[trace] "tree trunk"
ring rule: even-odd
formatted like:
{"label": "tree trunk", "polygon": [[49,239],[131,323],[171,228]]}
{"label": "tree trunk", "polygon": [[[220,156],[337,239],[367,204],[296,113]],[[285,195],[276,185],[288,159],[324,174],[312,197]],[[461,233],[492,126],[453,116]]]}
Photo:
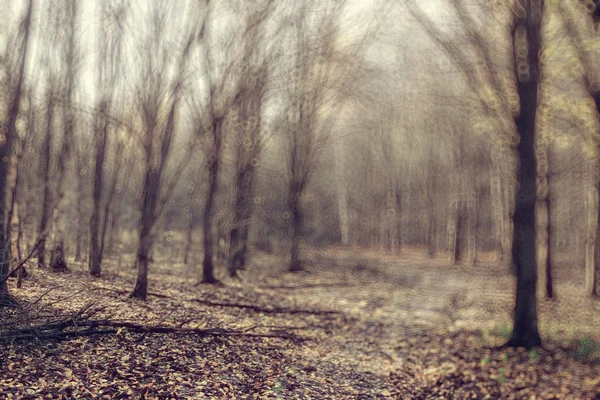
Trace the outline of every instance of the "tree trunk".
{"label": "tree trunk", "polygon": [[[597,193],[596,202],[596,206],[598,210],[596,224],[596,232],[593,261],[587,262],[586,258],[585,293],[592,298],[599,298],[597,287],[598,285],[598,272],[600,269],[600,181],[598,181],[599,174],[597,174],[596,193]],[[600,114],[600,92],[596,92],[593,97],[596,105],[596,109]]]}
{"label": "tree trunk", "polygon": [[64,247],[64,243],[60,240],[59,240],[53,252],[51,257],[50,266],[53,272],[65,272],[69,270],[65,259]]}
{"label": "tree trunk", "polygon": [[236,185],[236,198],[234,208],[234,216],[233,227],[229,234],[228,274],[232,277],[236,276],[238,270],[244,269],[246,262],[249,230],[249,226],[252,215],[252,201],[254,174],[254,167],[251,165],[247,165],[242,172],[238,175]]}
{"label": "tree trunk", "polygon": [[532,13],[532,4],[534,0],[530,0],[527,5],[527,20],[518,20],[514,31],[515,53],[523,44],[517,35],[522,34],[525,38],[525,44],[528,48],[527,59],[516,57],[516,67],[518,78],[517,86],[521,107],[520,115],[515,120],[520,137],[520,141],[517,150],[519,162],[517,179],[518,185],[515,198],[514,228],[513,237],[513,259],[515,263],[517,279],[513,331],[507,346],[530,348],[540,346],[541,340],[538,329],[536,288],[537,282],[535,208],[537,195],[536,184],[536,166],[534,138],[537,103],[538,68],[538,55],[540,48],[541,9],[537,16]]}
{"label": "tree trunk", "polygon": [[77,202],[77,211],[78,215],[77,228],[77,233],[75,247],[75,261],[79,262],[83,261],[81,255],[85,253],[83,249],[83,244],[85,236],[86,227],[84,215],[85,208],[84,203],[84,177],[80,175],[78,179]]}
{"label": "tree trunk", "polygon": [[188,264],[192,246],[193,246],[193,236],[194,220],[194,216],[190,208],[189,218],[186,230],[186,242],[184,250],[184,255],[183,262],[186,266]]}
{"label": "tree trunk", "polygon": [[402,219],[402,197],[400,188],[396,188],[396,240],[397,238],[396,247],[396,252],[399,256],[402,252],[402,223],[401,225]]}
{"label": "tree trunk", "polygon": [[40,166],[40,170],[42,178],[43,189],[42,208],[40,218],[39,232],[40,236],[40,241],[37,252],[38,267],[45,268],[45,257],[46,243],[48,235],[48,225],[52,206],[50,174],[52,139],[53,135],[52,131],[54,110],[54,106],[51,92],[48,101],[48,106],[46,126],[46,132],[42,146],[42,157]]}
{"label": "tree trunk", "polygon": [[152,153],[149,151],[144,182],[139,235],[139,244],[137,256],[137,263],[138,273],[135,287],[131,297],[145,300],[147,296],[147,281],[148,269],[153,242],[152,233],[152,229],[156,221],[156,210],[158,198],[158,194],[160,190],[160,172],[156,170],[152,167],[150,158]]}
{"label": "tree trunk", "polygon": [[594,212],[589,212],[588,217],[593,223],[592,232],[589,236],[586,242],[586,259],[585,282],[585,292],[587,296],[594,298],[598,297],[597,288],[597,273],[600,262],[600,185],[596,185],[593,189],[595,191],[594,195],[590,196],[589,206],[590,208],[595,206]]}
{"label": "tree trunk", "polygon": [[98,127],[96,135],[94,176],[93,197],[93,204],[92,213],[90,221],[89,266],[89,274],[95,277],[101,277],[101,264],[102,260],[101,247],[102,237],[104,233],[101,225],[101,206],[103,178],[103,166],[105,158],[107,136],[108,132],[108,123],[105,119],[105,114],[107,110],[107,106],[106,102],[102,102],[99,107],[98,117]]}
{"label": "tree trunk", "polygon": [[293,207],[291,207],[292,227],[291,249],[290,253],[290,257],[289,272],[298,272],[303,270],[303,267],[300,261],[300,243],[302,231],[302,214],[297,200],[295,203]]}
{"label": "tree trunk", "polygon": [[203,230],[203,244],[204,248],[203,271],[202,283],[212,284],[217,282],[214,273],[213,252],[214,254],[214,237],[212,219],[212,212],[217,183],[218,160],[216,158],[211,161],[209,169],[210,178],[208,191],[204,209]]}
{"label": "tree trunk", "polygon": [[223,119],[219,117],[213,117],[213,124],[212,128],[213,138],[213,150],[211,154],[208,167],[209,173],[209,186],[204,209],[203,232],[204,255],[203,264],[203,272],[202,283],[213,284],[218,282],[214,275],[214,264],[213,260],[214,246],[213,219],[212,219],[214,203],[214,199],[217,187],[222,136],[222,127]]}
{"label": "tree trunk", "polygon": [[433,208],[428,216],[427,240],[427,254],[431,257],[435,257],[436,253],[436,233],[435,214]]}
{"label": "tree trunk", "polygon": [[131,297],[143,300],[147,299],[147,291],[148,283],[147,279],[148,275],[149,259],[149,255],[151,248],[151,233],[147,225],[140,230],[139,237],[139,245],[137,257],[137,264],[138,272],[135,287]]}

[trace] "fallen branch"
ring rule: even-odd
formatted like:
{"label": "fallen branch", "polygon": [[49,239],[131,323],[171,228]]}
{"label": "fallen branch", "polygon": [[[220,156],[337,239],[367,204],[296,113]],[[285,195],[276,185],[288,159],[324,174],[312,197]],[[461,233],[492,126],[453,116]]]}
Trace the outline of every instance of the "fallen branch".
{"label": "fallen branch", "polygon": [[341,312],[332,310],[320,310],[302,309],[279,307],[267,308],[246,304],[217,302],[199,299],[191,299],[190,301],[210,306],[223,307],[249,309],[258,312],[273,314],[300,314],[323,315],[338,315],[342,314]]}
{"label": "fallen branch", "polygon": [[312,339],[280,330],[266,333],[252,333],[247,330],[215,328],[206,329],[200,328],[186,328],[156,325],[145,325],[129,322],[105,320],[85,320],[79,321],[72,319],[22,329],[0,332],[0,341],[8,341],[13,342],[39,340],[66,340],[78,337],[95,335],[118,334],[125,328],[130,332],[148,334],[153,333],[162,334],[167,333],[202,336],[237,336],[287,339],[297,341],[306,341]]}
{"label": "fallen branch", "polygon": [[311,284],[291,285],[266,285],[258,286],[259,289],[272,289],[276,290],[283,289],[288,289],[292,290],[297,289],[322,288],[321,287],[325,288],[330,287],[347,287],[356,286],[349,283],[343,282],[332,283]]}

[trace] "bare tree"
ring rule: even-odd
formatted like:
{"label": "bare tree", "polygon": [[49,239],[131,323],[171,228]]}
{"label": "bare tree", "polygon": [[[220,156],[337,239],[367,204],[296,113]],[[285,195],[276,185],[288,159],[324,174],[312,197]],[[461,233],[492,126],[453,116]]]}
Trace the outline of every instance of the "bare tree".
{"label": "bare tree", "polygon": [[[305,218],[302,202],[304,192],[315,170],[316,163],[320,154],[328,144],[337,114],[348,98],[353,80],[360,80],[362,76],[368,75],[368,69],[362,61],[362,52],[369,48],[370,41],[375,37],[379,25],[369,26],[365,35],[355,42],[338,45],[340,30],[340,16],[346,5],[346,1],[327,1],[317,5],[310,3],[302,3],[295,14],[290,32],[291,64],[283,73],[290,77],[282,87],[282,91],[286,104],[287,117],[285,126],[288,162],[288,186],[287,203],[288,211],[286,215],[290,221],[289,235],[291,242],[289,272],[299,271],[303,269],[300,260],[300,245],[304,227]],[[318,16],[316,23],[313,16]]]}
{"label": "bare tree", "polygon": [[[147,279],[150,253],[152,248],[155,225],[164,208],[183,170],[189,161],[197,136],[193,137],[186,147],[187,151],[176,165],[171,176],[166,175],[167,164],[171,155],[177,131],[182,92],[186,84],[186,69],[191,52],[200,34],[200,29],[193,29],[177,36],[184,37],[179,46],[173,46],[166,36],[168,31],[170,16],[164,9],[165,3],[158,1],[150,12],[150,31],[143,47],[142,81],[138,87],[140,102],[140,112],[143,130],[141,140],[145,168],[142,192],[139,238],[137,257],[138,276],[132,297],[145,299],[147,295]],[[167,78],[169,69],[173,67],[173,58],[178,68],[172,81]]]}
{"label": "bare tree", "polygon": [[275,55],[269,54],[269,47],[265,39],[266,30],[261,24],[266,10],[270,5],[268,1],[256,6],[252,12],[246,10],[246,29],[243,29],[244,36],[241,54],[237,61],[244,69],[240,70],[239,81],[236,96],[233,103],[233,125],[232,134],[234,166],[233,196],[234,200],[232,225],[229,231],[229,251],[227,265],[227,269],[230,276],[236,276],[238,270],[244,269],[247,257],[249,231],[254,203],[255,170],[260,165],[261,151],[268,134],[261,123],[262,119],[262,107],[268,86],[270,74],[270,64],[274,62]]}
{"label": "bare tree", "polygon": [[[584,68],[584,79],[587,89],[596,109],[596,117],[591,130],[597,132],[598,116],[600,112],[600,73],[598,69],[598,63],[600,59],[600,37],[598,33],[598,24],[600,20],[600,8],[597,2],[589,1],[583,3],[575,0],[560,2],[559,8],[563,16],[567,30],[577,49]],[[589,246],[594,246],[594,252],[586,251],[585,290],[588,296],[595,298],[599,297],[598,290],[598,277],[600,269],[600,217],[600,199],[597,203],[595,243],[589,240]],[[596,189],[600,194],[600,174],[596,174]],[[598,199],[597,193],[594,197]],[[597,160],[599,166],[600,161]]]}
{"label": "bare tree", "polygon": [[[115,92],[118,82],[122,60],[124,55],[123,51],[122,34],[130,5],[127,0],[120,0],[115,2],[102,2],[99,6],[100,21],[98,35],[99,50],[97,80],[97,86],[99,90],[98,102],[94,130],[94,149],[92,211],[90,221],[89,271],[92,276],[99,277],[101,273],[102,253],[104,246],[105,219],[102,215],[103,208],[102,204],[104,184],[104,163],[106,156],[108,137],[112,122],[109,116],[113,109]],[[109,30],[109,26],[117,28]]]}
{"label": "bare tree", "polygon": [[[248,89],[261,87],[253,85],[265,85],[260,74],[261,69],[254,70],[243,64],[244,61],[255,61],[257,49],[251,47],[257,45],[256,40],[262,27],[269,19],[276,7],[275,2],[267,1],[253,4],[255,10],[249,11],[248,24],[238,34],[242,40],[242,48],[235,58],[219,62],[226,49],[232,51],[235,36],[219,35],[213,24],[218,16],[213,1],[206,0],[204,4],[205,8],[202,30],[203,36],[208,36],[203,45],[204,68],[206,72],[208,91],[208,97],[205,114],[198,117],[199,124],[207,127],[202,146],[206,157],[208,176],[208,186],[203,209],[203,245],[204,251],[202,283],[217,283],[214,273],[214,216],[215,196],[217,191],[220,165],[223,154],[223,148],[226,130],[224,125],[231,107],[236,103],[250,101],[249,94]],[[260,88],[258,98],[251,101],[252,111],[260,110]],[[249,174],[243,177],[246,186],[251,189]],[[250,121],[245,121],[256,129],[259,127],[258,118],[253,125]],[[236,238],[241,238],[240,243],[244,243],[243,236],[235,233]],[[246,197],[246,187],[242,193]],[[245,209],[240,206],[240,212]]]}
{"label": "bare tree", "polygon": [[[30,43],[30,35],[32,18],[33,0],[30,0],[27,6],[25,16],[19,26],[18,33],[10,40],[15,46],[15,52],[16,58],[14,75],[8,77],[9,86],[8,113],[8,123],[4,135],[4,139],[0,143],[0,222],[3,226],[0,226],[0,306],[15,305],[15,300],[10,296],[6,281],[8,277],[10,265],[8,258],[8,252],[6,251],[8,234],[6,216],[7,179],[9,171],[9,160],[11,159],[12,143],[17,134],[17,120],[20,114],[21,98],[24,87],[25,71]],[[2,63],[6,56],[3,55]]]}
{"label": "bare tree", "polygon": [[[534,140],[538,77],[538,55],[541,45],[540,30],[543,7],[542,0],[528,0],[515,3],[514,21],[504,29],[510,29],[513,38],[512,49],[514,56],[514,86],[520,107],[512,111],[513,96],[503,89],[500,75],[494,67],[494,58],[484,37],[480,34],[467,6],[463,0],[453,0],[451,4],[467,34],[467,38],[487,68],[483,74],[469,74],[471,58],[462,47],[454,46],[437,30],[434,22],[412,3],[410,10],[430,36],[461,69],[468,83],[476,93],[482,86],[491,87],[499,95],[505,95],[507,100],[493,101],[482,99],[487,108],[502,120],[507,121],[506,116],[513,116],[515,126],[520,138],[517,148],[519,163],[517,179],[519,185],[515,199],[513,246],[513,259],[515,263],[517,279],[513,333],[507,345],[518,347],[533,347],[541,345],[541,341],[538,330],[536,292],[537,281],[535,204],[537,195],[536,186],[536,166]],[[498,8],[500,13],[508,16],[510,9],[504,6]],[[491,6],[487,9],[488,14],[494,12],[495,8]]]}

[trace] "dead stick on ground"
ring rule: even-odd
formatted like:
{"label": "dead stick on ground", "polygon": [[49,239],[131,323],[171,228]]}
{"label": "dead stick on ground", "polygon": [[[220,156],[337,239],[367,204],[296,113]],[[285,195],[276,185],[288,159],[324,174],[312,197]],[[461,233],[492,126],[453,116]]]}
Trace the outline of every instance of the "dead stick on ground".
{"label": "dead stick on ground", "polygon": [[[210,329],[192,328],[183,328],[155,325],[144,325],[128,322],[123,322],[107,320],[89,320],[79,321],[72,320],[42,325],[19,330],[0,332],[0,341],[27,341],[37,339],[66,339],[76,337],[87,336],[97,334],[112,334],[120,332],[120,328],[125,329],[131,332],[148,334],[149,333],[170,333],[187,335],[210,336],[231,336],[277,338],[302,341],[312,340],[309,338],[300,336],[290,333],[280,331],[267,333],[248,333],[243,330],[214,328]],[[75,328],[74,330],[64,331],[67,328]]]}
{"label": "dead stick on ground", "polygon": [[341,312],[332,310],[317,310],[303,309],[283,308],[277,307],[269,308],[265,308],[248,304],[213,302],[208,300],[196,299],[192,299],[188,301],[190,301],[211,306],[225,307],[250,309],[258,312],[278,314],[301,314],[324,315],[338,315],[342,314]]}

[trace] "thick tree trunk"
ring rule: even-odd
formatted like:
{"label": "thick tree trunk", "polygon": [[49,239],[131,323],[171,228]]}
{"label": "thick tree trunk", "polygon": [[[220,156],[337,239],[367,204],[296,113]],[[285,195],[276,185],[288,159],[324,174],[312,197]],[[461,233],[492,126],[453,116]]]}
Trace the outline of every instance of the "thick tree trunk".
{"label": "thick tree trunk", "polygon": [[[516,57],[516,66],[518,77],[517,87],[521,106],[521,113],[515,120],[520,137],[520,141],[517,149],[519,164],[517,179],[518,185],[515,200],[513,244],[513,258],[516,269],[517,280],[513,331],[507,346],[530,348],[540,346],[541,340],[538,329],[536,288],[537,283],[535,204],[537,196],[536,183],[536,166],[534,138],[537,103],[538,68],[538,55],[540,48],[540,36],[541,14],[536,16],[532,11],[531,0],[527,6],[527,21],[518,21],[515,30],[515,53],[519,54],[519,46],[528,46],[527,59]],[[521,39],[516,35],[522,35]]]}

